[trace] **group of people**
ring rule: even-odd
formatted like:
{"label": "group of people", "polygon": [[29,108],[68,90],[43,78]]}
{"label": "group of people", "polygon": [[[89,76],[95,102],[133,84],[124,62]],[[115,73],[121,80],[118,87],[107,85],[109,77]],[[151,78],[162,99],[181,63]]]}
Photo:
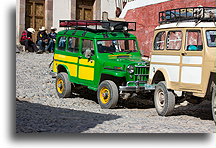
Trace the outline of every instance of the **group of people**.
{"label": "group of people", "polygon": [[46,32],[46,28],[45,27],[41,27],[37,35],[37,40],[35,44],[32,39],[32,34],[36,33],[34,32],[36,31],[32,28],[29,28],[23,31],[21,36],[20,43],[22,45],[24,45],[26,50],[30,52],[42,53],[45,52],[47,53],[52,52],[54,51],[54,47],[56,38],[56,28],[52,27],[49,29],[51,30],[50,33],[47,34]]}

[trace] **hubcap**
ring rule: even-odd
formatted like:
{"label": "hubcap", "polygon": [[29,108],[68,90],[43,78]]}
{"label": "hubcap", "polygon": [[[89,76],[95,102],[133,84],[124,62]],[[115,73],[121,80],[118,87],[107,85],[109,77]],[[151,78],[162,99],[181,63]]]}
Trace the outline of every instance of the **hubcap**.
{"label": "hubcap", "polygon": [[162,90],[159,90],[157,94],[158,100],[159,101],[157,101],[159,106],[162,107],[164,107],[165,102],[165,98],[164,93]]}
{"label": "hubcap", "polygon": [[56,85],[57,87],[57,91],[62,94],[64,90],[64,84],[63,80],[59,78],[57,81]]}
{"label": "hubcap", "polygon": [[103,87],[100,91],[100,99],[103,104],[105,104],[109,102],[110,98],[110,90],[105,87]]}

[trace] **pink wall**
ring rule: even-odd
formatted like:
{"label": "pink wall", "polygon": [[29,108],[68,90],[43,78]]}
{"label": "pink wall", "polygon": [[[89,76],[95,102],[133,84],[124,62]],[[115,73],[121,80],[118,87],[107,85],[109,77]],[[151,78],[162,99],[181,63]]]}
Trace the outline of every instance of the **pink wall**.
{"label": "pink wall", "polygon": [[131,32],[137,36],[139,42],[139,46],[145,56],[149,56],[151,51],[153,39],[154,31],[155,27],[159,25],[158,22],[158,12],[161,11],[171,9],[189,7],[196,7],[200,5],[208,7],[216,7],[216,0],[171,0],[173,1],[165,2],[161,3],[147,6],[138,8],[131,10],[128,11],[125,17],[125,20],[129,21],[133,21],[137,22],[137,31],[135,32]]}

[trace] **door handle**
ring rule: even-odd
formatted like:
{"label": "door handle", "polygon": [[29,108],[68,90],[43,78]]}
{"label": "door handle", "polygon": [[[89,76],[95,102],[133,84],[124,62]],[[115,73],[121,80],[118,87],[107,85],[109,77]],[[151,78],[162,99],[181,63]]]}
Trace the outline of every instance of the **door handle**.
{"label": "door handle", "polygon": [[181,53],[182,56],[186,56],[188,54],[184,52],[185,53]]}

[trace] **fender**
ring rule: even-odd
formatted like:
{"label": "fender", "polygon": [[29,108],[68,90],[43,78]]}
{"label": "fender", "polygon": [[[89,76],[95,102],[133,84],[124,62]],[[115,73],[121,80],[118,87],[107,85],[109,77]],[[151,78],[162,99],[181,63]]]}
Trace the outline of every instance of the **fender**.
{"label": "fender", "polygon": [[167,72],[164,68],[158,68],[154,75],[152,80],[151,83],[153,83],[154,78],[155,80],[155,75],[159,72],[161,72],[163,75],[165,79],[166,84],[168,89],[170,89],[171,86],[168,73]]}
{"label": "fender", "polygon": [[69,75],[70,73],[70,72],[68,68],[65,64],[58,64],[56,68],[57,69],[57,73],[60,73],[58,71],[58,67],[61,66],[63,66],[66,70]]}
{"label": "fender", "polygon": [[101,74],[105,74],[110,75],[116,77],[125,77],[126,76],[126,72],[124,71],[115,71],[117,70],[113,71],[115,70],[110,70],[104,69],[101,73]]}

